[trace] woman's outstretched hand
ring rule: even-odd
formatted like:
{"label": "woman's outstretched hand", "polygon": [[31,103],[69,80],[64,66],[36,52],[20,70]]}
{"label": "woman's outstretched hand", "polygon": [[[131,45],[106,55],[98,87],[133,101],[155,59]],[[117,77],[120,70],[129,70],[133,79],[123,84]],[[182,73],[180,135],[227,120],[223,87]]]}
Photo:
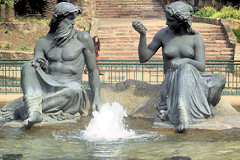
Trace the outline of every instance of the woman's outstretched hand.
{"label": "woman's outstretched hand", "polygon": [[146,35],[146,31],[147,31],[146,27],[139,21],[132,21],[132,25],[135,30],[141,35]]}

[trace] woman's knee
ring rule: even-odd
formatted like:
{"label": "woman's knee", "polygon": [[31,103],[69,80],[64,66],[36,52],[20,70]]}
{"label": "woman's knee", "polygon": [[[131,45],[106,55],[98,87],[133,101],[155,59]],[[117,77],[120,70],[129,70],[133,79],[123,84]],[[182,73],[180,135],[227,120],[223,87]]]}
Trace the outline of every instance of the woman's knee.
{"label": "woman's knee", "polygon": [[179,68],[178,73],[179,76],[182,76],[186,78],[190,76],[190,78],[193,74],[194,76],[194,74],[197,70],[193,65],[189,64],[183,64],[185,65],[181,65]]}
{"label": "woman's knee", "polygon": [[216,76],[215,74],[216,78],[218,78],[222,83],[226,83],[226,77],[224,75],[220,74],[216,74]]}
{"label": "woman's knee", "polygon": [[224,75],[220,74],[215,74],[214,77],[214,79],[218,80],[215,82],[218,82],[218,85],[216,86],[225,86],[226,82],[226,77]]}

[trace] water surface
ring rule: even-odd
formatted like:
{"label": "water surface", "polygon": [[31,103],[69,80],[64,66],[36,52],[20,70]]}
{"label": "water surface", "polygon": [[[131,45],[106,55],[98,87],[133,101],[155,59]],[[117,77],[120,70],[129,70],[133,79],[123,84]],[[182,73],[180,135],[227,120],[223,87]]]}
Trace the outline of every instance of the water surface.
{"label": "water surface", "polygon": [[151,127],[153,122],[153,119],[142,119],[126,118],[125,121],[128,128],[133,129],[136,133],[137,137],[133,137],[128,139],[120,139],[116,141],[88,141],[81,138],[81,131],[84,131],[90,120],[89,118],[82,118],[81,123],[59,127],[51,127],[33,128],[27,131],[23,131],[19,129],[9,128],[2,128],[0,131],[0,154],[22,154],[24,160],[37,159],[115,159],[119,160],[134,159],[158,160],[179,156],[191,157],[191,159],[201,160],[212,159],[228,159],[239,159],[240,153],[240,129],[234,129],[222,131],[190,130],[183,134],[175,133],[173,129],[155,129]]}

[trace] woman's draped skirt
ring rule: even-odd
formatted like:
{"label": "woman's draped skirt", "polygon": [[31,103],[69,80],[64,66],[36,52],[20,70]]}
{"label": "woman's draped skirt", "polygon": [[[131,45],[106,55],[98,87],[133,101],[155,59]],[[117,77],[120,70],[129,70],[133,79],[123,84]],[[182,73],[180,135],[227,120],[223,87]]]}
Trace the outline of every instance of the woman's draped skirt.
{"label": "woman's draped skirt", "polygon": [[171,123],[178,124],[180,118],[189,124],[194,123],[202,119],[206,119],[215,115],[216,111],[215,106],[220,100],[221,93],[225,85],[226,81],[224,76],[220,74],[212,74],[214,75],[200,73],[193,65],[189,64],[185,64],[174,70],[170,69],[165,73],[165,78],[162,84],[161,91],[161,95],[158,101],[158,111],[164,110],[168,117]]}

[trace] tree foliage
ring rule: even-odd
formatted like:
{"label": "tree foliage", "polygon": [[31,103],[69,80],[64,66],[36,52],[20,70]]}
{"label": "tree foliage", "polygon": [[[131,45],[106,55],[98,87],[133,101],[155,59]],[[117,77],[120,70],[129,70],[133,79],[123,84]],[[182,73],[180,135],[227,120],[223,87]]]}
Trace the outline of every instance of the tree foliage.
{"label": "tree foliage", "polygon": [[10,8],[10,9],[14,7],[14,3],[15,4],[20,0],[0,0],[0,7],[3,8]]}
{"label": "tree foliage", "polygon": [[219,2],[224,5],[229,5],[239,7],[240,4],[238,0],[216,0]]}

